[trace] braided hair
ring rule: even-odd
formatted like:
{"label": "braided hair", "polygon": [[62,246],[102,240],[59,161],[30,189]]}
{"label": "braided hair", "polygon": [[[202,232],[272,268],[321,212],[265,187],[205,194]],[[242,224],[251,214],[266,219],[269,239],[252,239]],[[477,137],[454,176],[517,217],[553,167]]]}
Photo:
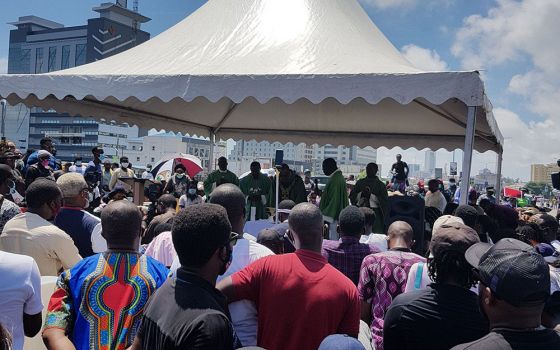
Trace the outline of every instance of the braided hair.
{"label": "braided hair", "polygon": [[436,283],[444,283],[451,280],[468,289],[476,285],[477,281],[476,275],[474,274],[473,269],[466,260],[463,252],[449,250],[441,253],[431,259],[428,265],[428,272],[430,279]]}

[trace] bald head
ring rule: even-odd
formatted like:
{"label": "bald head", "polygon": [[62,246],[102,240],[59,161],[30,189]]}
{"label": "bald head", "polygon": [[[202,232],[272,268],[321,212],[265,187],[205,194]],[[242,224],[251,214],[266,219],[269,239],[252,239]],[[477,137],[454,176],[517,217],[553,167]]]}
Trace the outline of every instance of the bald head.
{"label": "bald head", "polygon": [[300,249],[319,250],[320,252],[322,242],[323,230],[323,217],[318,207],[310,203],[300,203],[293,208],[288,219],[289,226],[296,242],[296,248]]}
{"label": "bald head", "polygon": [[141,230],[142,215],[136,205],[126,200],[112,202],[105,207],[101,214],[102,235],[107,241],[108,247],[112,249],[138,249]]}
{"label": "bald head", "polygon": [[388,231],[388,238],[390,242],[396,242],[401,241],[405,243],[410,248],[413,242],[414,233],[412,227],[407,223],[403,221],[395,221],[389,226]]}
{"label": "bald head", "polygon": [[238,187],[232,184],[224,184],[217,187],[212,193],[210,199],[210,203],[220,205],[226,209],[230,223],[234,232],[241,234],[243,229],[245,212],[245,196]]}

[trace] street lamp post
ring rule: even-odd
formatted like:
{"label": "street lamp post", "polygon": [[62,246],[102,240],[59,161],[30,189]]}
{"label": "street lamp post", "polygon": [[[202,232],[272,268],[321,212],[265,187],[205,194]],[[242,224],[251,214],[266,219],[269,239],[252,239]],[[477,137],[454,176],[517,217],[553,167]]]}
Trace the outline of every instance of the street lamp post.
{"label": "street lamp post", "polygon": [[5,120],[6,114],[7,102],[5,99],[1,99],[3,100],[0,100],[1,108],[1,122],[0,131],[3,139],[5,136]]}

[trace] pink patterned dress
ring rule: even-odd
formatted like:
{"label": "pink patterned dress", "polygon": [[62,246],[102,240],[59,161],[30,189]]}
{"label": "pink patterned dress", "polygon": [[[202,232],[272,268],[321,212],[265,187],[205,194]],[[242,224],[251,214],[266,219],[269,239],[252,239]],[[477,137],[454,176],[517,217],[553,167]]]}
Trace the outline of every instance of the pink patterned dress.
{"label": "pink patterned dress", "polygon": [[372,254],[364,258],[360,272],[360,277],[358,287],[358,293],[361,300],[371,304],[371,311],[372,319],[371,328],[375,349],[379,350],[383,350],[383,329],[385,313],[395,297],[404,292],[407,280],[409,270],[414,263],[421,262],[425,262],[424,258],[416,254],[409,251],[397,250],[389,250],[389,251]]}

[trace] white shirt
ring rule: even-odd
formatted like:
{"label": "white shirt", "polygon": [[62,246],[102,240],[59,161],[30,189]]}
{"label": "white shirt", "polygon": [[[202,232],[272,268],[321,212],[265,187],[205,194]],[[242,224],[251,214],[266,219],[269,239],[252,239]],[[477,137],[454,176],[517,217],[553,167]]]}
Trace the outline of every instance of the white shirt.
{"label": "white shirt", "polygon": [[181,196],[179,200],[179,207],[184,208],[185,208],[191,205],[198,204],[203,204],[202,197],[198,195],[193,199],[192,199],[185,194]]}
{"label": "white shirt", "polygon": [[368,235],[362,235],[360,239],[360,243],[372,244],[378,248],[383,252],[388,250],[388,243],[387,236],[383,234],[380,234],[372,233]]}
{"label": "white shirt", "polygon": [[100,253],[104,252],[108,249],[107,247],[107,243],[105,239],[102,235],[102,229],[101,222],[99,222],[95,227],[91,235],[92,249],[94,253]]}
{"label": "white shirt", "polygon": [[[414,263],[411,267],[409,271],[407,281],[404,292],[405,293],[416,290],[426,289],[429,284],[434,283],[429,276],[428,269],[428,263]],[[478,294],[478,285],[477,285],[469,289],[476,294]],[[420,276],[420,271],[418,271],[420,264],[422,264],[421,276]]]}
{"label": "white shirt", "polygon": [[441,213],[443,213],[447,204],[447,202],[443,194],[439,190],[435,192],[434,193],[430,192],[427,193],[425,197],[425,206],[428,207],[434,207],[440,210]]}
{"label": "white shirt", "polygon": [[[258,325],[257,310],[255,304],[248,300],[242,300],[228,304],[233,326],[243,346],[256,346],[257,342],[257,331]],[[232,258],[232,262],[225,274],[218,277],[217,282],[235,273],[261,258],[274,254],[270,249],[254,241],[247,239],[239,239],[233,249]],[[176,256],[171,267],[171,272],[173,276],[180,265],[178,258]],[[246,237],[247,233],[242,236]]]}
{"label": "white shirt", "polygon": [[82,259],[71,237],[63,231],[40,216],[30,212],[26,212],[18,215],[6,223],[2,235],[0,235],[0,250],[18,254],[22,254],[30,256],[37,262],[42,276],[57,276],[61,269],[65,270],[72,267]]}
{"label": "white shirt", "polygon": [[69,172],[73,172],[78,173],[83,175],[86,172],[84,171],[88,168],[85,165],[81,164],[80,166],[74,165],[70,166],[69,168]]}
{"label": "white shirt", "polygon": [[0,289],[0,323],[12,334],[13,340],[13,349],[18,350],[23,349],[24,341],[23,314],[32,315],[40,313],[43,309],[43,305],[41,299],[41,277],[37,265],[33,259],[28,256],[9,253],[0,251],[0,274],[1,278]]}

